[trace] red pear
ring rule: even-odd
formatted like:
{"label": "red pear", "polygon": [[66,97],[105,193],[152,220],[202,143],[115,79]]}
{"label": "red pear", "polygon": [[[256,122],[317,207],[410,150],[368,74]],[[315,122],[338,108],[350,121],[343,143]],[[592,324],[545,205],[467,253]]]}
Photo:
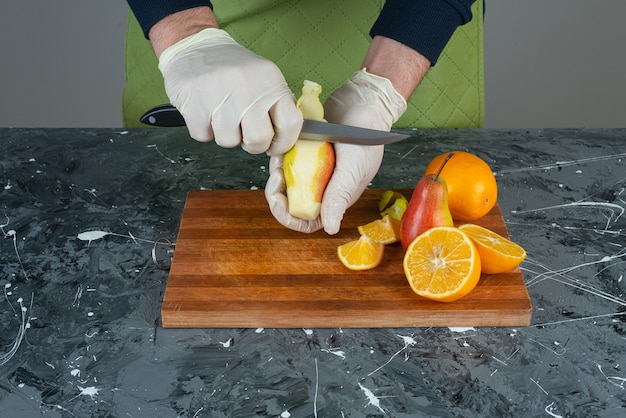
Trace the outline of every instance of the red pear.
{"label": "red pear", "polygon": [[448,196],[446,183],[439,175],[444,166],[455,153],[449,153],[435,174],[426,174],[418,181],[411,197],[407,208],[401,220],[401,241],[402,245],[405,250],[416,237],[427,230],[434,227],[441,226],[453,226],[453,220],[448,205]]}

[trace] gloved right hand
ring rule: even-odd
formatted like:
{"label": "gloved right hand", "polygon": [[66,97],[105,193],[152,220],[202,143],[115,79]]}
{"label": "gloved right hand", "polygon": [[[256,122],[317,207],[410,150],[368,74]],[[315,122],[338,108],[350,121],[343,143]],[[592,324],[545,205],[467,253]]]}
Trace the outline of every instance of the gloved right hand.
{"label": "gloved right hand", "polygon": [[[325,115],[329,122],[353,126],[389,131],[392,126],[405,111],[407,106],[406,100],[398,93],[389,79],[368,72],[362,68],[330,95],[324,105]],[[321,215],[325,231],[330,234],[338,233],[345,211],[356,202],[378,171],[383,159],[384,146],[363,146],[348,144],[334,144],[336,158],[335,169],[324,193],[321,210]]]}
{"label": "gloved right hand", "polygon": [[291,148],[297,139],[303,123],[302,113],[296,108],[295,98],[278,67],[272,62],[255,54],[240,45],[221,29],[209,28],[181,40],[163,51],[159,58],[159,68],[164,77],[166,92],[171,102],[182,114],[190,134],[196,140],[206,142],[214,139],[220,147],[234,147],[240,144],[245,151],[254,154],[265,152],[269,155],[282,155]]}
{"label": "gloved right hand", "polygon": [[[345,212],[361,195],[376,174],[382,162],[384,146],[363,146],[348,144],[334,144],[336,160],[334,172],[323,195],[320,218],[310,221],[301,220],[289,214],[287,199],[285,195],[285,182],[283,170],[284,156],[273,156],[270,160],[270,176],[265,187],[265,193],[272,215],[283,225],[294,230],[307,233],[315,231],[323,227],[328,234],[337,234]],[[395,89],[390,80],[370,73],[363,69],[356,72],[338,89],[331,94],[324,105],[325,115],[329,122],[389,131],[392,125],[406,110],[406,101]]]}

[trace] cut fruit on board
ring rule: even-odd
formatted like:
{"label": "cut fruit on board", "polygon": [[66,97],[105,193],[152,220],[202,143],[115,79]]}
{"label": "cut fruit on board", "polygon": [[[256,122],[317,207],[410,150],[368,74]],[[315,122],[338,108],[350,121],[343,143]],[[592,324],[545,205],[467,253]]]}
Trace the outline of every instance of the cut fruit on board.
{"label": "cut fruit on board", "polygon": [[[380,266],[364,271],[350,271],[337,259],[337,247],[359,237],[357,227],[380,217],[378,200],[383,190],[373,189],[366,191],[356,204],[347,211],[338,234],[331,236],[322,231],[311,234],[298,233],[282,226],[271,215],[262,190],[205,190],[188,192],[162,306],[162,325],[167,328],[365,328],[431,326],[459,327],[466,326],[528,326],[531,319],[531,302],[519,267],[502,274],[481,276],[479,283],[469,295],[452,303],[441,303],[418,296],[411,290],[403,270],[404,252],[399,244],[387,245]],[[508,238],[507,230],[497,205],[489,214],[475,222]],[[411,190],[402,190],[403,195],[410,199]]]}

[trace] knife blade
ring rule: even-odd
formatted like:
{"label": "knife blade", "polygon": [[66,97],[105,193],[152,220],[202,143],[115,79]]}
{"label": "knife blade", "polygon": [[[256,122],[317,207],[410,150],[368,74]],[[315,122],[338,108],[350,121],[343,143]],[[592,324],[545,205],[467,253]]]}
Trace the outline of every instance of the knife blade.
{"label": "knife blade", "polygon": [[[409,135],[357,127],[310,120],[304,120],[303,126],[299,138],[302,139],[360,145],[385,145],[401,141],[409,137]],[[177,127],[186,126],[184,119],[178,110],[171,104],[164,104],[155,107],[149,110],[141,116],[140,121],[145,124],[152,126],[165,127]]]}

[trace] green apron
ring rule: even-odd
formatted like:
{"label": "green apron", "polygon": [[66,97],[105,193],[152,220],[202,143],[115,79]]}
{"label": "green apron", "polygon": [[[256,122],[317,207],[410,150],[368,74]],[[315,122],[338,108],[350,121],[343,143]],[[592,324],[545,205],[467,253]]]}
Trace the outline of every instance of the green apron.
{"label": "green apron", "polygon": [[[359,69],[371,41],[368,33],[382,6],[384,0],[319,0],[315,1],[293,0],[213,0],[216,16],[221,26],[238,42],[260,55],[274,62],[280,68],[296,97],[300,96],[303,80],[309,79],[323,86],[322,101]],[[483,2],[479,0],[474,3],[472,21],[458,28],[442,53],[436,65],[431,68],[410,99],[405,113],[393,127],[400,128],[469,128],[482,127],[484,118],[483,11]],[[125,83],[122,102],[124,127],[145,127],[138,118],[151,107],[170,102],[164,90],[162,76],[157,67],[157,61],[134,16],[131,12],[128,21],[125,45]]]}

